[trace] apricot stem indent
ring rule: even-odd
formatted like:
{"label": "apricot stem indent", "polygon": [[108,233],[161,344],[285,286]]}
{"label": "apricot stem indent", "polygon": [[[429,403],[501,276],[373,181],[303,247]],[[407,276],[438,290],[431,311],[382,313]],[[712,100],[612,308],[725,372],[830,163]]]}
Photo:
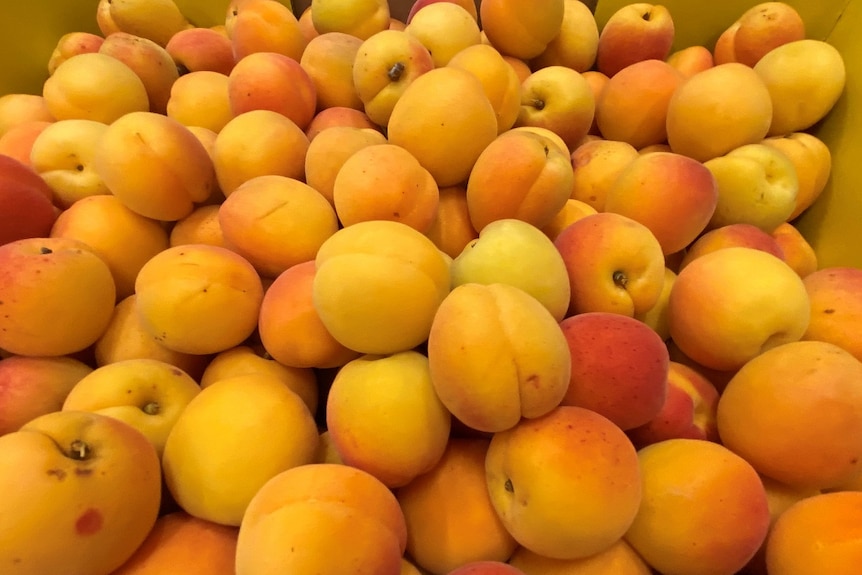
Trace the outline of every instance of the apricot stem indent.
{"label": "apricot stem indent", "polygon": [[405,69],[405,65],[401,62],[397,62],[388,70],[387,74],[388,78],[393,82],[397,82],[401,77]]}
{"label": "apricot stem indent", "polygon": [[70,458],[81,461],[86,460],[90,456],[90,452],[91,448],[87,443],[81,440],[75,439],[70,445]]}

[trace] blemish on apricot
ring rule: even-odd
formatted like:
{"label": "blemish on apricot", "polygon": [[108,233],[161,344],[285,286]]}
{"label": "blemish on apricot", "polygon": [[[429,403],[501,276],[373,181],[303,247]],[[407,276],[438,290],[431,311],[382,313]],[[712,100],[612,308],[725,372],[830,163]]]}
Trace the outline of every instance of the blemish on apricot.
{"label": "blemish on apricot", "polygon": [[97,532],[101,529],[103,521],[102,515],[97,509],[90,508],[81,515],[78,518],[75,523],[75,530],[78,534],[85,535],[91,535]]}
{"label": "blemish on apricot", "polygon": [[55,477],[60,481],[64,480],[66,475],[65,471],[61,469],[50,469],[47,471],[47,475]]}

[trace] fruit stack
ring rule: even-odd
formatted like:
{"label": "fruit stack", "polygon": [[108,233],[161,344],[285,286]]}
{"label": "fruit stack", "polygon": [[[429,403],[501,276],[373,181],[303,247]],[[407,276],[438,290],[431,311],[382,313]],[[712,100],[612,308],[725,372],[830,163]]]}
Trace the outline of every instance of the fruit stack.
{"label": "fruit stack", "polygon": [[824,263],[796,225],[833,180],[833,153],[815,131],[845,96],[854,72],[834,45],[811,35],[799,10],[784,2],[751,3],[711,42],[675,47],[686,23],[664,4],[624,3],[602,20],[579,0],[418,0],[408,7],[381,0],[313,0],[303,9],[275,0],[230,0],[215,25],[193,24],[174,0],[101,0],[91,15],[96,31],[78,30],[57,37],[41,90],[0,96],[0,488],[0,573],[7,575],[400,575],[590,575],[857,575],[862,564],[862,267]]}

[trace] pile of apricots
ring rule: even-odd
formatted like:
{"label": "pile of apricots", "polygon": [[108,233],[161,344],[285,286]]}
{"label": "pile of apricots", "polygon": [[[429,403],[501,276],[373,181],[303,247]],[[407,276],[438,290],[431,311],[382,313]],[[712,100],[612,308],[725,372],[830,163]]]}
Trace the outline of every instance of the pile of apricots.
{"label": "pile of apricots", "polygon": [[676,46],[679,21],[661,4],[631,3],[603,23],[579,0],[417,0],[399,16],[387,0],[313,0],[301,12],[278,0],[229,0],[223,23],[195,26],[172,0],[100,0],[93,16],[100,33],[77,31],[58,37],[41,92],[0,95],[0,493],[0,573],[7,575],[597,575],[857,575],[862,557],[862,268],[823,266],[794,221],[819,199],[832,174],[831,150],[812,130],[842,98],[849,71],[834,46],[810,36],[798,11],[783,1],[752,4],[710,45]]}

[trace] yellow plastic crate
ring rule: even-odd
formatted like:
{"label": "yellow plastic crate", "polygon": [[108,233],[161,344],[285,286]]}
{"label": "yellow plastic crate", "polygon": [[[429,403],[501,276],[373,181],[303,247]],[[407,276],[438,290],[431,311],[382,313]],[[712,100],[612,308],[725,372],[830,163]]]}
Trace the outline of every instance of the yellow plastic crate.
{"label": "yellow plastic crate", "polygon": [[[862,169],[859,157],[862,151],[862,42],[858,41],[858,23],[862,21],[862,0],[785,0],[799,11],[806,23],[808,36],[830,42],[843,53],[848,74],[846,91],[827,118],[811,131],[826,142],[833,154],[832,176],[819,201],[795,222],[817,252],[821,267],[840,265],[862,267]],[[46,74],[46,62],[62,33],[78,30],[96,32],[95,11],[99,0],[31,0],[27,2],[9,2],[0,21],[0,54],[4,55],[0,69],[0,94],[15,92],[39,93]],[[754,0],[726,0],[719,2],[700,0],[666,0],[660,3],[670,8],[676,27],[675,49],[699,43],[711,48],[719,34],[744,10],[758,2]],[[176,0],[188,20],[198,25],[215,25],[223,22],[229,0]],[[614,11],[632,0],[599,0],[594,8],[600,28]],[[310,0],[295,2],[297,12],[309,4]],[[412,3],[408,1],[398,3],[401,13]]]}

